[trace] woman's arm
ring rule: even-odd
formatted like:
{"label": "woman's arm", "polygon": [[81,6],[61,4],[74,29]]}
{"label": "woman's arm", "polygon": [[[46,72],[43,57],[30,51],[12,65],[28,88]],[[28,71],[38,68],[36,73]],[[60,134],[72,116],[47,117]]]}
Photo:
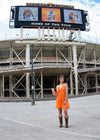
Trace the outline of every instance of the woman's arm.
{"label": "woman's arm", "polygon": [[68,96],[68,84],[66,82],[65,87],[66,92],[65,90],[66,93],[65,98],[65,102],[67,100]]}
{"label": "woman's arm", "polygon": [[[52,94],[55,96],[56,95],[57,97],[58,93],[57,92],[56,93],[54,88],[50,89],[52,90]],[[56,91],[57,91],[57,87],[56,86]]]}
{"label": "woman's arm", "polygon": [[66,101],[68,97],[68,84],[66,82],[65,87],[65,98],[64,105],[66,105]]}

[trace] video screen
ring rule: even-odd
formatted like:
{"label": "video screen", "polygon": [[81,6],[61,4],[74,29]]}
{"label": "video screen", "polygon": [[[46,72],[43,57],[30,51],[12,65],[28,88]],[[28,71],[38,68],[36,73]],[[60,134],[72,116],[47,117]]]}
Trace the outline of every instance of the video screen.
{"label": "video screen", "polygon": [[60,9],[52,8],[42,8],[42,21],[47,22],[61,22],[61,16]]}
{"label": "video screen", "polygon": [[38,7],[19,7],[19,11],[18,18],[19,21],[38,21]]}
{"label": "video screen", "polygon": [[64,9],[64,22],[67,23],[81,24],[82,24],[82,20],[81,11],[75,10]]}

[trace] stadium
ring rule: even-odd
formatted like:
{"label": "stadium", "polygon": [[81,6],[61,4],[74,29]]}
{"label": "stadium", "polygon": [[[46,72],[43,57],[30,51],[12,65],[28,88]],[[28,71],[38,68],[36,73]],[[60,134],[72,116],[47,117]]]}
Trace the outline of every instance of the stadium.
{"label": "stadium", "polygon": [[[31,24],[26,25],[26,22],[23,22],[24,23],[23,27],[21,26],[22,22],[17,22],[15,22],[15,28],[21,28],[20,38],[15,40],[15,39],[4,40],[0,41],[0,99],[7,100],[5,99],[22,100],[20,99],[27,100],[31,100],[32,94],[31,82],[32,76],[32,64],[33,62],[34,91],[34,95],[36,100],[55,99],[51,92],[52,87],[56,88],[57,82],[60,75],[64,73],[69,89],[69,96],[74,97],[72,96],[87,95],[93,93],[100,93],[100,45],[89,42],[82,42],[80,38],[80,31],[81,30],[84,31],[86,25],[81,24],[79,20],[77,26],[72,22],[72,29],[75,28],[79,33],[79,40],[77,41],[72,40],[73,30],[71,30],[69,35],[69,39],[66,39],[65,34],[66,28],[62,26],[66,25],[69,31],[71,25],[65,24],[58,24],[54,22],[51,28],[51,21],[47,24],[42,23],[39,25],[36,21]],[[38,39],[23,39],[23,32],[24,28],[37,28],[38,32]],[[12,25],[13,20],[13,13],[12,15],[12,19],[10,19],[10,25]],[[58,38],[56,37],[55,30],[58,32]],[[24,10],[19,7],[17,7],[16,10]],[[47,34],[44,34],[45,27],[47,30]],[[53,30],[53,34],[49,34],[51,29]],[[21,21],[23,15],[20,15],[20,19]],[[12,7],[11,12],[16,8]],[[31,48],[32,43],[33,45],[33,52]],[[80,30],[77,28],[79,25]],[[72,7],[70,7],[70,8],[72,12]],[[34,20],[38,20],[35,17]],[[60,28],[56,27],[60,25]],[[33,53],[33,59],[31,57]],[[85,13],[82,11],[83,15]],[[50,5],[45,5],[48,6],[50,7]],[[31,13],[33,14],[33,10]],[[57,19],[60,21],[61,19]]]}

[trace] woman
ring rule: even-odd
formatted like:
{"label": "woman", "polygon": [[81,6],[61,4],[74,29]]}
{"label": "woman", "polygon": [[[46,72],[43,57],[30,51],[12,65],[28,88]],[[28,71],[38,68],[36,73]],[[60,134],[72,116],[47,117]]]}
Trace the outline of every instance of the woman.
{"label": "woman", "polygon": [[68,100],[68,86],[66,82],[65,84],[65,80],[64,75],[61,75],[59,81],[59,83],[56,88],[57,92],[55,92],[54,88],[52,88],[52,92],[54,96],[56,95],[57,96],[56,101],[56,108],[58,108],[59,116],[59,121],[60,123],[59,127],[62,127],[62,109],[64,109],[65,121],[65,127],[68,128],[68,114],[67,109],[71,108],[70,107]]}

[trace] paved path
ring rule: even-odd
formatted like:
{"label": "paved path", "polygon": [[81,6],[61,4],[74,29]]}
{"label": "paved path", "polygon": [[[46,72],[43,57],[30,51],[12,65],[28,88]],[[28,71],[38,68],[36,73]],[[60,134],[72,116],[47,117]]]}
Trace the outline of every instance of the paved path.
{"label": "paved path", "polygon": [[35,106],[32,106],[30,102],[12,103],[0,103],[0,140],[100,140],[100,95],[94,95],[92,96],[81,97],[75,98],[70,98],[69,100],[71,108],[69,111],[69,128],[64,128],[66,127],[60,128],[58,126],[58,112],[56,108],[55,107],[55,101],[37,101]]}

